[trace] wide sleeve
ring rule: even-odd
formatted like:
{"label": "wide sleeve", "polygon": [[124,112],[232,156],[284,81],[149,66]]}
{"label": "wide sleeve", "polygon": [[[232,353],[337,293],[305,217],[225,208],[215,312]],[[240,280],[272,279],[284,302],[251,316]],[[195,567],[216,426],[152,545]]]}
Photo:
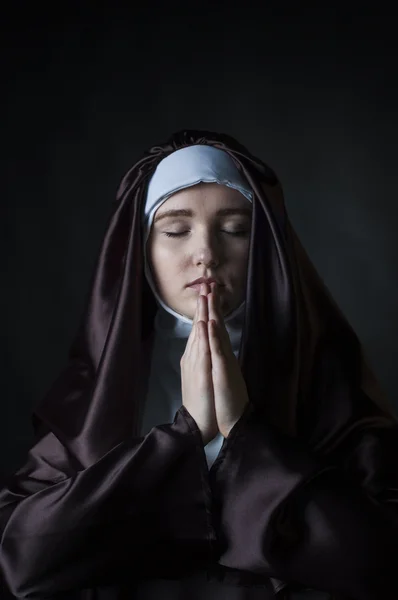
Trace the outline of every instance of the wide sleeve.
{"label": "wide sleeve", "polygon": [[94,464],[84,470],[76,471],[67,450],[50,431],[43,431],[29,452],[26,464],[8,480],[8,484],[0,493],[0,521],[1,539],[0,564],[7,585],[17,598],[47,597],[64,591],[123,582],[127,577],[171,575],[190,565],[208,561],[213,550],[214,536],[210,521],[210,493],[206,461],[200,431],[183,405],[177,412],[173,423],[154,427],[145,437],[126,440],[115,447]]}
{"label": "wide sleeve", "polygon": [[[326,455],[312,449],[302,440],[283,435],[267,425],[251,403],[228,437],[217,462],[210,472],[213,494],[217,498],[216,519],[221,549],[219,564],[224,568],[246,572],[250,576],[268,576],[281,582],[332,593],[351,600],[383,600],[398,597],[398,430],[394,422],[377,415],[375,405],[361,392],[354,393],[347,383],[337,388],[331,384],[323,387],[324,398],[318,398],[321,411],[316,419],[319,437],[324,436],[325,445],[335,440],[337,450]],[[333,368],[330,375],[341,381]]]}

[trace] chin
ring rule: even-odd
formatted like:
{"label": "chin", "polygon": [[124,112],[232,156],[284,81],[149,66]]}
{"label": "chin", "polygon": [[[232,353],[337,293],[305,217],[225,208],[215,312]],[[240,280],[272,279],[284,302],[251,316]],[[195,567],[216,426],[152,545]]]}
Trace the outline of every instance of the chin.
{"label": "chin", "polygon": [[192,320],[193,320],[195,315],[196,309],[196,302],[194,302],[190,305],[179,306],[175,306],[169,305],[174,311],[183,316]]}

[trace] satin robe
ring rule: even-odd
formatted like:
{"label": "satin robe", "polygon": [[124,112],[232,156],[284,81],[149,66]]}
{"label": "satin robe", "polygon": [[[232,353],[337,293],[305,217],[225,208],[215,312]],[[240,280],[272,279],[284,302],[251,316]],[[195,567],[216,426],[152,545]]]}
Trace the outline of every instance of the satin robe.
{"label": "satin robe", "polygon": [[[8,586],[17,598],[58,598],[74,600],[103,600],[140,599],[139,582],[164,579],[207,578],[202,597],[222,599],[222,590],[237,590],[229,598],[258,598],[259,589],[265,598],[295,598],[291,590],[308,590],[307,597],[321,597],[349,600],[382,600],[398,598],[398,433],[395,426],[354,430],[339,456],[321,456],[310,450],[304,442],[276,432],[265,423],[251,403],[226,440],[215,463],[208,469],[200,433],[190,413],[183,406],[177,411],[174,422],[154,427],[145,438],[128,438],[86,469],[77,469],[66,447],[44,425],[23,467],[8,482],[0,495],[1,543],[0,564]],[[333,408],[335,433],[355,415],[358,398],[342,389],[337,406],[331,380],[324,390],[317,425],[321,429]],[[360,398],[360,405],[374,412],[374,404]]]}

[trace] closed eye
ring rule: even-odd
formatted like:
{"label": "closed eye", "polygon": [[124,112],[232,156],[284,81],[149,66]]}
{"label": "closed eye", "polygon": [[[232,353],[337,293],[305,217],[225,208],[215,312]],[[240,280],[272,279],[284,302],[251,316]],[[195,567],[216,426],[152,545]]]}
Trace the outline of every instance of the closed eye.
{"label": "closed eye", "polygon": [[[245,230],[233,231],[229,231],[221,230],[222,233],[225,233],[229,235],[242,237],[248,235],[249,232]],[[181,237],[188,234],[190,232],[186,231],[184,232],[173,233],[171,232],[164,232],[164,234],[168,237]]]}

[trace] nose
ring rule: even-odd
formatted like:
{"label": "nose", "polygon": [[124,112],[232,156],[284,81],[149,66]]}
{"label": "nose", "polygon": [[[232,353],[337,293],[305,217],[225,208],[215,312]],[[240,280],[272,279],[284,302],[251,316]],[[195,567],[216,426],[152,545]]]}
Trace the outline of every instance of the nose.
{"label": "nose", "polygon": [[216,247],[216,243],[210,239],[210,236],[201,240],[200,244],[194,252],[194,261],[197,266],[203,265],[207,268],[216,268],[219,264],[220,260],[219,251]]}
{"label": "nose", "polygon": [[203,265],[207,268],[214,268],[218,267],[219,261],[214,252],[208,251],[208,249],[201,249],[196,254],[196,258],[195,262],[197,266]]}

